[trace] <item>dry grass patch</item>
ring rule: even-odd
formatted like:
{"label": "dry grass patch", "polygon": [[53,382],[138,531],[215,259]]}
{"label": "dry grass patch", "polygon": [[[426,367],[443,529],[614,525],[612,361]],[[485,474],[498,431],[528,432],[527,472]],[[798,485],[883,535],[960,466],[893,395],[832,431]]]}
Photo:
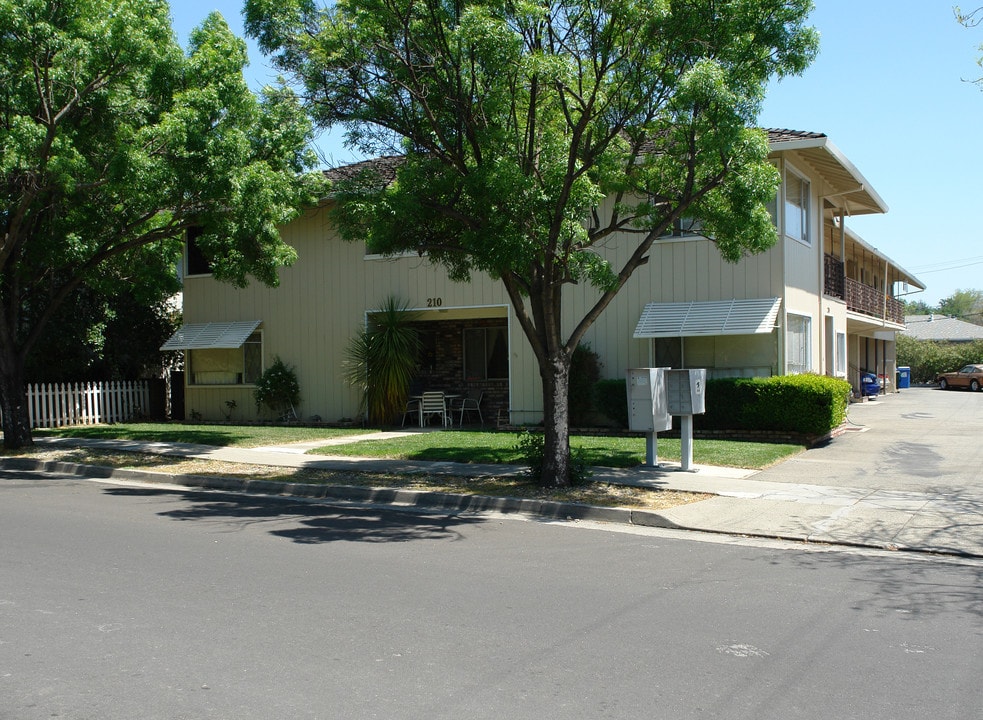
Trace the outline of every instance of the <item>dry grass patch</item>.
{"label": "dry grass patch", "polygon": [[492,496],[537,499],[579,503],[589,505],[657,510],[670,508],[710,498],[712,494],[651,489],[598,483],[562,490],[548,490],[535,485],[520,477],[492,477],[474,478],[425,475],[384,474],[292,468],[173,457],[153,454],[116,453],[79,448],[21,452],[21,455],[44,461],[55,461],[157,472],[164,474],[233,477],[289,483],[323,484],[393,488]]}

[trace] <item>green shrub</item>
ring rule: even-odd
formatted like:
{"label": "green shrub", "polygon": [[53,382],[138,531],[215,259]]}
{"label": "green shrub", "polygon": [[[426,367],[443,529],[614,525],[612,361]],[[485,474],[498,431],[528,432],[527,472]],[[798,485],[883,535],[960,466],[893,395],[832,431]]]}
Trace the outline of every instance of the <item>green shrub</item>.
{"label": "green shrub", "polygon": [[[542,433],[525,430],[517,436],[514,448],[521,456],[524,462],[528,467],[528,473],[533,482],[542,487],[550,484],[543,476],[543,467],[545,455],[545,438]],[[573,450],[570,455],[570,481],[572,485],[578,485],[586,483],[591,475],[589,467],[582,454],[579,450]]]}
{"label": "green shrub", "polygon": [[596,410],[601,413],[617,427],[626,430],[629,426],[626,379],[604,379],[594,384],[594,402]]}
{"label": "green shrub", "polygon": [[589,344],[583,343],[576,348],[572,356],[569,385],[569,412],[571,425],[581,427],[587,426],[590,422],[594,409],[594,386],[600,378],[601,365],[598,354],[592,350]]}
{"label": "green shrub", "polygon": [[277,355],[270,367],[266,369],[256,382],[254,393],[257,411],[265,406],[271,410],[275,416],[291,414],[296,416],[296,407],[300,401],[299,383],[293,367],[284,363]]}
{"label": "green shrub", "polygon": [[419,318],[419,313],[408,310],[408,302],[391,295],[386,299],[381,308],[370,315],[368,326],[360,331],[350,340],[344,364],[345,377],[350,384],[362,392],[361,410],[367,411],[369,423],[385,425],[396,422],[405,410],[411,381],[417,368],[421,345],[419,333],[411,324]]}
{"label": "green shrub", "polygon": [[801,433],[811,435],[822,435],[837,427],[845,420],[851,385],[844,380],[816,375],[799,375],[744,379],[720,379],[708,381],[706,401],[707,414],[695,418],[696,427],[707,429],[719,429],[770,430]]}
{"label": "green shrub", "polygon": [[[706,413],[694,416],[694,427],[706,430],[770,430],[801,433],[811,435],[823,435],[839,425],[845,420],[851,387],[846,381],[818,375],[795,375],[764,378],[733,378],[708,380],[706,386]],[[623,430],[629,428],[626,380],[602,380],[595,384],[595,401],[597,409]]]}

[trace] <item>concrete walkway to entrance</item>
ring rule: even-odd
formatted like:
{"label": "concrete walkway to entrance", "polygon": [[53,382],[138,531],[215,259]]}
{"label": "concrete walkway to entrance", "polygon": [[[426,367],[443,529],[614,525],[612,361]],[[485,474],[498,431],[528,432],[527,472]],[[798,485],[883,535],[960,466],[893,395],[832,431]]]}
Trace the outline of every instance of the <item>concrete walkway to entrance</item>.
{"label": "concrete walkway to entrance", "polygon": [[[714,494],[714,498],[653,513],[612,513],[608,507],[593,513],[581,507],[571,509],[567,516],[634,522],[702,531],[892,549],[902,549],[983,557],[983,416],[983,393],[948,392],[918,387],[850,407],[849,430],[828,443],[761,472],[700,465],[688,472],[673,464],[627,469],[594,468],[593,481]],[[37,439],[38,446],[79,445],[119,451],[145,452],[260,465],[337,470],[478,477],[511,475],[524,471],[518,466],[409,461],[304,454],[311,448],[401,434],[377,433],[356,437],[253,449],[121,440]],[[495,503],[483,502],[481,508],[496,509]],[[551,506],[552,515],[565,513]],[[457,503],[458,508],[477,505]]]}

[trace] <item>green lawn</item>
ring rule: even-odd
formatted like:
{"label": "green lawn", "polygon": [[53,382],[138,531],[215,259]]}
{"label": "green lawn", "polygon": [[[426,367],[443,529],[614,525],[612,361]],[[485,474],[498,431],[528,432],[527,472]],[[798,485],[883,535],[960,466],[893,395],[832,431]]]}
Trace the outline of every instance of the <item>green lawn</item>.
{"label": "green lawn", "polygon": [[[436,431],[387,440],[370,440],[344,445],[335,445],[308,451],[313,454],[319,454],[474,463],[506,463],[523,464],[523,459],[516,447],[518,435],[511,433],[455,431]],[[754,469],[765,467],[803,451],[800,445],[743,442],[719,440],[694,440],[694,463]],[[589,465],[609,467],[632,467],[645,463],[645,439],[640,437],[572,436],[571,443]],[[658,439],[658,456],[660,460],[680,460],[680,442],[677,438]]]}
{"label": "green lawn", "polygon": [[[312,428],[292,426],[215,425],[205,424],[124,423],[111,425],[81,426],[35,431],[36,436],[131,439],[161,442],[182,442],[221,446],[257,447],[365,434],[375,430],[358,428]],[[516,446],[519,437],[516,433],[461,431],[434,431],[386,440],[366,440],[343,445],[331,445],[309,451],[315,454],[322,454],[472,463],[496,463],[525,464]],[[756,469],[766,467],[802,451],[802,446],[794,445],[698,439],[694,441],[694,462],[700,464]],[[645,462],[645,439],[640,437],[575,436],[571,438],[571,447],[580,452],[588,465],[623,468],[637,466]],[[658,441],[658,459],[679,461],[680,457],[680,440],[661,437]]]}
{"label": "green lawn", "polygon": [[111,425],[77,426],[32,431],[35,436],[123,439],[194,443],[218,446],[256,447],[364,434],[367,430],[360,428],[332,428],[287,426],[186,424],[170,423],[121,423]]}

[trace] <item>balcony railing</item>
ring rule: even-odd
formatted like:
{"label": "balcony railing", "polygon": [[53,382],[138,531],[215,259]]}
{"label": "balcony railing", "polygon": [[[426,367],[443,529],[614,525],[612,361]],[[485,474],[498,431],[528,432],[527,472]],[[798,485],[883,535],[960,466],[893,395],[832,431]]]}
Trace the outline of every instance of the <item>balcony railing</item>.
{"label": "balcony railing", "polygon": [[849,278],[844,278],[847,309],[857,312],[903,325],[904,321],[904,315],[903,304],[894,298],[888,297],[876,289],[860,282]]}
{"label": "balcony railing", "polygon": [[824,255],[824,290],[825,294],[845,300],[844,282],[845,278],[844,263],[831,255]]}
{"label": "balcony railing", "polygon": [[855,280],[845,277],[844,263],[826,254],[824,266],[824,294],[844,299],[849,310],[898,324],[904,324],[904,310],[902,302],[883,293],[877,289]]}

